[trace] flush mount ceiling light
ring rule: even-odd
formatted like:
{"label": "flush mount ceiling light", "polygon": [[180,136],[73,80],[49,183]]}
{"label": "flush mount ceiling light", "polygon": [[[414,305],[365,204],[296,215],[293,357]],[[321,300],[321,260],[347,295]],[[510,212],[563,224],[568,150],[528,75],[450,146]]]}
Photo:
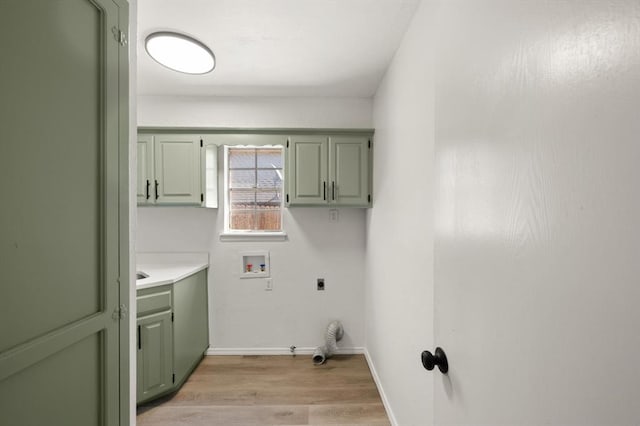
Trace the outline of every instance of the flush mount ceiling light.
{"label": "flush mount ceiling light", "polygon": [[183,34],[172,32],[163,31],[150,34],[145,40],[145,48],[148,54],[158,63],[170,69],[180,72],[190,74],[205,74],[212,71],[215,66],[215,57],[212,51],[204,44],[197,40]]}

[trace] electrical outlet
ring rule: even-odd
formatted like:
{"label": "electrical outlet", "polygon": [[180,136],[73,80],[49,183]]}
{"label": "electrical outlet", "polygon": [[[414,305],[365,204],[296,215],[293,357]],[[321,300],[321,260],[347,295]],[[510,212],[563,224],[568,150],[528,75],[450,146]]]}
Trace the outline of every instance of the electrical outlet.
{"label": "electrical outlet", "polygon": [[325,285],[324,278],[318,278],[317,281],[317,290],[320,291],[324,291],[325,289]]}
{"label": "electrical outlet", "polygon": [[330,222],[338,222],[339,220],[339,216],[338,209],[330,209],[329,212],[330,218]]}
{"label": "electrical outlet", "polygon": [[265,291],[272,291],[273,289],[273,280],[272,278],[268,278],[264,281],[266,281]]}

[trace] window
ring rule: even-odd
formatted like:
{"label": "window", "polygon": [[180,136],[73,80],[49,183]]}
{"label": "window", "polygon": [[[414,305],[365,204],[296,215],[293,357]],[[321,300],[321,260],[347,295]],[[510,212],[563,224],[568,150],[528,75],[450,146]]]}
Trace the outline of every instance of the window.
{"label": "window", "polygon": [[283,194],[283,146],[225,146],[224,153],[225,171],[225,233],[267,233],[282,232]]}

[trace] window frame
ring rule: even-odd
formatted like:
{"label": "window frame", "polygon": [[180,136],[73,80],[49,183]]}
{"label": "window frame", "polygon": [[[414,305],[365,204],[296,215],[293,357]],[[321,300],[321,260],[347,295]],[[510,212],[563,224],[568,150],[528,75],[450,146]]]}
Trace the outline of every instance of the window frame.
{"label": "window frame", "polygon": [[[286,234],[284,228],[284,208],[285,210],[284,196],[286,188],[285,175],[285,145],[275,144],[264,145],[259,144],[228,145],[223,145],[223,172],[224,176],[223,180],[224,202],[224,230],[221,236],[221,240],[238,241],[255,239],[266,239],[281,240],[286,239]],[[229,172],[229,151],[237,149],[257,150],[264,149],[275,149],[279,149],[281,153],[282,163],[282,167],[281,171],[282,175],[282,195],[280,201],[280,222],[281,226],[280,230],[238,230],[230,229],[230,215],[231,207],[230,203]]]}

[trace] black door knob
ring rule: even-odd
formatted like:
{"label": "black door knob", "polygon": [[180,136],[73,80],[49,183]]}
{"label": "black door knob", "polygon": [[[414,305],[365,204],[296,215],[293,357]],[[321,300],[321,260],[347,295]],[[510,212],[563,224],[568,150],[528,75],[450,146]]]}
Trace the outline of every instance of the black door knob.
{"label": "black door knob", "polygon": [[448,371],[448,363],[446,355],[444,351],[439,347],[437,347],[434,354],[428,351],[423,351],[421,355],[422,364],[427,370],[432,371],[437,364],[440,371],[445,375]]}

